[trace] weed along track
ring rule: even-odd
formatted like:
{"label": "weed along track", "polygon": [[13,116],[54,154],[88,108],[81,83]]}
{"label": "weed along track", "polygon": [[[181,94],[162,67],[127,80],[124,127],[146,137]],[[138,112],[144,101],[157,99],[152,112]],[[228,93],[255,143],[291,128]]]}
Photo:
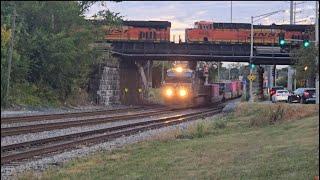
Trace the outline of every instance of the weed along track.
{"label": "weed along track", "polygon": [[123,136],[125,136],[148,130],[162,127],[177,124],[186,121],[197,119],[215,114],[221,112],[222,107],[216,107],[212,108],[199,108],[192,112],[187,113],[183,113],[179,115],[173,115],[165,117],[153,118],[147,121],[138,122],[106,128],[83,132],[66,135],[62,135],[57,137],[43,139],[14,144],[3,146],[1,146],[1,165],[13,163],[26,159],[31,159],[37,157],[42,157],[47,154],[56,153],[64,151],[68,149],[76,148],[80,145],[89,144],[95,144],[107,141]]}

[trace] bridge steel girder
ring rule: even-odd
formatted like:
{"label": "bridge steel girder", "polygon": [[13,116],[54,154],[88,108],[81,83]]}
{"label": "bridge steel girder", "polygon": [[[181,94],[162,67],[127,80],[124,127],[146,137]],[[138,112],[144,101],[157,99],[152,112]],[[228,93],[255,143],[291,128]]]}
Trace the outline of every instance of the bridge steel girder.
{"label": "bridge steel girder", "polygon": [[[123,58],[124,60],[128,59],[133,60],[155,60],[178,61],[176,60],[185,61],[214,61],[237,62],[249,62],[250,56],[250,45],[242,44],[226,44],[196,43],[184,43],[178,44],[167,42],[113,42],[107,49],[111,50],[111,53],[116,56]],[[254,52],[253,62],[254,64],[269,65],[289,65],[293,64],[293,58],[287,53],[259,53],[259,55],[255,49]]]}
{"label": "bridge steel girder", "polygon": [[[163,61],[214,61],[235,62],[247,62],[249,63],[250,56],[218,56],[210,55],[212,56],[204,55],[194,55],[172,54],[127,54],[115,52],[113,50],[112,54],[116,56],[120,57],[125,60],[148,61],[146,60]],[[293,62],[292,58],[288,57],[278,57],[258,56],[254,56],[253,59],[253,63],[255,64],[268,65],[291,65],[294,63]]]}

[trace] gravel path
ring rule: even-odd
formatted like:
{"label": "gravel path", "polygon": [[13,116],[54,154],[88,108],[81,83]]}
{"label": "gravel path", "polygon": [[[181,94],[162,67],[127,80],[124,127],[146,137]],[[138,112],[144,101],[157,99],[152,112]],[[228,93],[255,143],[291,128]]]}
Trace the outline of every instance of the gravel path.
{"label": "gravel path", "polygon": [[212,117],[221,116],[221,114],[219,114],[209,117],[203,120],[197,120],[183,123],[171,126],[158,129],[151,130],[143,132],[130,136],[118,138],[112,141],[107,142],[88,147],[82,147],[82,148],[69,151],[59,154],[28,162],[24,162],[17,166],[1,166],[1,179],[15,179],[15,175],[27,170],[32,170],[36,172],[40,172],[46,169],[51,166],[60,165],[70,160],[88,155],[98,151],[110,150],[122,147],[125,145],[134,143],[150,139],[161,133],[165,134],[173,130],[181,129],[185,129],[189,126],[200,121],[208,121],[212,120]]}
{"label": "gravel path", "polygon": [[[123,125],[131,123],[147,121],[151,120],[151,118],[163,117],[167,117],[169,115],[179,115],[183,113],[175,112],[171,112],[173,113],[168,113],[165,115],[158,115],[145,118],[136,119],[132,120],[128,120],[112,122],[94,125],[86,126],[81,126],[62,129],[53,130],[34,133],[30,133],[18,135],[1,137],[1,146],[2,146],[19,143],[36,140],[48,138],[55,137],[68,134],[72,134],[86,131],[90,131],[100,129],[116,126]],[[191,113],[189,112],[195,112],[195,110],[188,110],[183,112]]]}

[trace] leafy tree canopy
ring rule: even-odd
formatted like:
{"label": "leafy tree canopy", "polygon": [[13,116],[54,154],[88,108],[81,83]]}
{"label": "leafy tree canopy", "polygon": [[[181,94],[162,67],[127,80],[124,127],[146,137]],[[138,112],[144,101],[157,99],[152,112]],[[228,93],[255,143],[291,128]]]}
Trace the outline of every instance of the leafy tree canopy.
{"label": "leafy tree canopy", "polygon": [[[14,47],[12,63],[11,79],[12,85],[24,83],[33,84],[39,87],[39,91],[46,90],[53,91],[61,101],[66,100],[76,89],[85,88],[88,80],[88,75],[91,66],[95,64],[93,56],[97,56],[90,46],[99,36],[103,37],[100,27],[95,26],[84,18],[84,13],[97,1],[1,1],[1,91],[1,99],[3,99],[6,82],[4,79],[7,75],[8,50],[12,29],[12,19],[13,9],[16,9],[16,27],[14,41]],[[119,25],[121,21],[121,16],[106,10],[96,14],[106,19],[105,24],[110,26]],[[100,32],[99,34],[94,32]]]}

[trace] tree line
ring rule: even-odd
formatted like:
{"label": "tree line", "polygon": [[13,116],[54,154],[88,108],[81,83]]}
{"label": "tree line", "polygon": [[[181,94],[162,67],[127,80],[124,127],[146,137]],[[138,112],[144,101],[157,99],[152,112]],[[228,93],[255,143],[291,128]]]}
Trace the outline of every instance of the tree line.
{"label": "tree line", "polygon": [[[74,95],[86,88],[91,67],[100,62],[97,53],[90,45],[95,41],[104,37],[103,27],[94,25],[83,16],[96,1],[76,1],[1,1],[1,107],[12,104],[28,104],[32,105],[51,104],[58,104],[64,102]],[[99,17],[105,20],[103,25],[110,26],[121,23],[121,16],[106,9],[95,14],[95,17]]]}

